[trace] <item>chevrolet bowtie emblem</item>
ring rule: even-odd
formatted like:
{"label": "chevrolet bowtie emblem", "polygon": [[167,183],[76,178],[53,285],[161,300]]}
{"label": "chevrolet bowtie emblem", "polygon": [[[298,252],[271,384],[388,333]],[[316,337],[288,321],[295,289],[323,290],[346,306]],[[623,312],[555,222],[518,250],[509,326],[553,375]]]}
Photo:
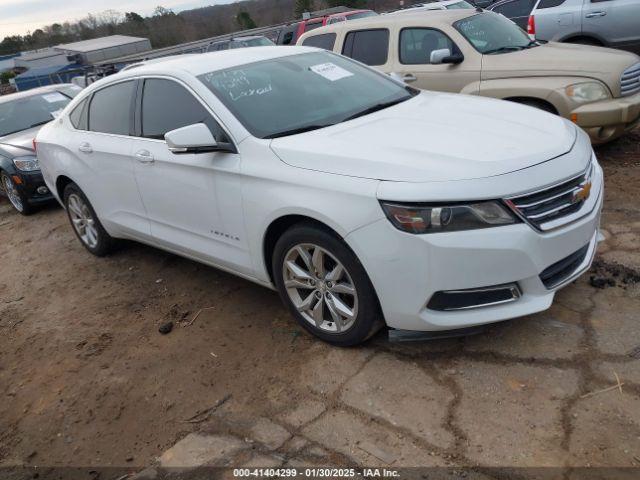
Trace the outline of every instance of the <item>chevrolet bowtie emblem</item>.
{"label": "chevrolet bowtie emblem", "polygon": [[584,201],[589,197],[592,185],[592,181],[591,183],[590,181],[583,185],[582,185],[580,189],[576,192],[575,193],[572,199],[572,204],[578,203]]}

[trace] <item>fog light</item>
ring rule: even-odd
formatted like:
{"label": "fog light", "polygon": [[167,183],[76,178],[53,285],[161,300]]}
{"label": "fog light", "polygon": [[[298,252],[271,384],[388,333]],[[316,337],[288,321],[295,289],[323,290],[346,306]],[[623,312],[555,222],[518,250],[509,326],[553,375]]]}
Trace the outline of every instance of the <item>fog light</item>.
{"label": "fog light", "polygon": [[516,283],[462,290],[441,291],[434,294],[426,307],[433,310],[443,311],[463,310],[496,305],[512,302],[518,300],[521,296],[521,291]]}
{"label": "fog light", "polygon": [[37,193],[43,195],[48,193],[49,192],[48,188],[44,186],[41,186],[37,188]]}

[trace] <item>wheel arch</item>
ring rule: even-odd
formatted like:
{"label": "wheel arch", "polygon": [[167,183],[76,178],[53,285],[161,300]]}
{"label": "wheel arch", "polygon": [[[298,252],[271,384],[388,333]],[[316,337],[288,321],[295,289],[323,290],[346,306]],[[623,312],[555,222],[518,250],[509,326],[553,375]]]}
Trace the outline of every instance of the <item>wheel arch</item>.
{"label": "wheel arch", "polygon": [[545,111],[548,108],[551,112],[557,115],[559,112],[555,105],[554,105],[547,99],[542,98],[533,96],[512,96],[503,98],[503,100],[509,101],[522,104],[538,104],[544,107]]}
{"label": "wheel arch", "polygon": [[333,228],[324,222],[306,214],[286,214],[272,220],[266,229],[263,237],[262,246],[262,254],[264,266],[267,272],[270,281],[275,285],[272,264],[272,258],[276,243],[282,234],[295,225],[303,223],[311,224],[333,235],[342,240],[345,238]]}
{"label": "wheel arch", "polygon": [[607,42],[602,38],[594,34],[575,33],[569,35],[566,37],[559,40],[560,42],[565,43],[579,43],[578,40],[587,40],[591,41],[596,42],[601,46],[607,46]]}
{"label": "wheel arch", "polygon": [[60,202],[64,207],[64,199],[63,197],[65,188],[71,183],[75,183],[71,178],[65,175],[59,175],[56,179],[55,184],[57,196],[58,196]]}

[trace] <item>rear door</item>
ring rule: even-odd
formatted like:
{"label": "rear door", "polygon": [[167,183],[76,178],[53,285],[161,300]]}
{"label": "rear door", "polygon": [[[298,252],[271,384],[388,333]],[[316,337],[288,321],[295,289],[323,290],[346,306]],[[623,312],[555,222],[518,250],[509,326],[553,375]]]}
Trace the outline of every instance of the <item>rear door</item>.
{"label": "rear door", "polygon": [[352,58],[365,64],[377,68],[385,73],[391,73],[393,64],[389,52],[392,47],[391,37],[389,29],[385,28],[379,28],[377,29],[356,30],[346,33],[343,44],[341,53],[346,56]]}
{"label": "rear door", "polygon": [[137,237],[148,237],[150,232],[149,225],[136,183],[131,155],[133,144],[133,115],[136,81],[129,80],[107,86],[96,91],[88,101],[81,103],[82,110],[72,112],[71,119],[77,119],[77,130],[69,137],[69,145],[81,162],[81,168],[76,169],[79,177],[75,180],[89,199],[102,222],[111,226],[110,231],[118,230]]}
{"label": "rear door", "polygon": [[134,141],[132,156],[135,167],[135,175],[151,224],[151,234],[157,242],[173,250],[204,261],[250,273],[251,267],[244,231],[240,176],[240,155],[221,152],[193,154],[174,154],[168,148],[163,136],[169,131],[197,123],[204,123],[218,141],[229,141],[228,136],[203,102],[185,84],[169,78],[146,78],[141,83],[138,93],[140,99],[137,107],[136,128],[137,137]]}
{"label": "rear door", "polygon": [[640,0],[585,0],[583,9],[582,28],[583,34],[590,35],[603,40],[607,45],[620,48],[637,46],[640,41]]}
{"label": "rear door", "polygon": [[[438,29],[422,27],[407,27],[400,31],[398,37],[398,54],[392,71],[398,73],[408,84],[421,89],[454,92],[460,92],[471,84],[479,85],[481,68],[481,56],[476,52],[468,48],[468,43],[459,42],[467,49],[463,52],[450,36]],[[453,53],[464,53],[464,60],[459,64],[431,64],[430,59],[432,51],[447,48]],[[477,86],[470,91],[468,89],[465,93],[471,93],[478,90]]]}

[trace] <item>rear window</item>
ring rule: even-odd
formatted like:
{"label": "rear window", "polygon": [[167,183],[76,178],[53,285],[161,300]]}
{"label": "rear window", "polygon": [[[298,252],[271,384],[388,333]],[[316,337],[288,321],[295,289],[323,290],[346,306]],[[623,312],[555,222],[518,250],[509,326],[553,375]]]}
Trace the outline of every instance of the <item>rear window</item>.
{"label": "rear window", "polygon": [[541,0],[537,6],[536,8],[539,9],[550,8],[559,6],[565,3],[566,0]]}
{"label": "rear window", "polygon": [[305,39],[302,43],[303,46],[307,46],[321,48],[329,51],[333,50],[336,38],[336,33],[328,33],[326,34],[315,35]]}
{"label": "rear window", "polygon": [[344,55],[371,66],[383,65],[387,62],[389,41],[389,30],[385,29],[374,29],[370,30],[353,31],[348,33],[345,40],[342,53]]}
{"label": "rear window", "polygon": [[469,9],[474,8],[472,5],[467,2],[463,0],[460,0],[462,1],[456,3],[450,4],[446,6],[446,9]]}

